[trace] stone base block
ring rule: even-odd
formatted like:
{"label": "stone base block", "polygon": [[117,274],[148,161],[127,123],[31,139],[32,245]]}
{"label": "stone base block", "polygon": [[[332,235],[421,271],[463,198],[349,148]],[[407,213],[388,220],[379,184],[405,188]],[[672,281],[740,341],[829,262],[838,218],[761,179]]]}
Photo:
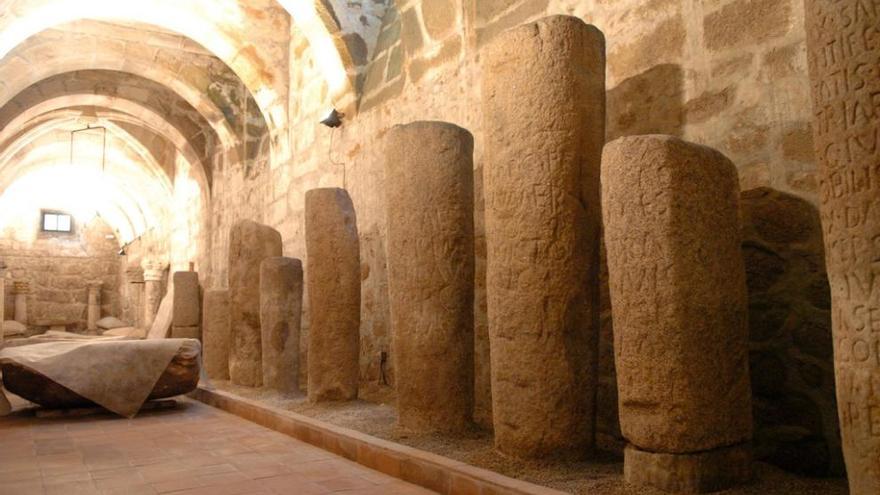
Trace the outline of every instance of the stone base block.
{"label": "stone base block", "polygon": [[201,340],[201,330],[200,326],[172,326],[171,338],[195,339]]}
{"label": "stone base block", "polygon": [[626,482],[635,485],[648,485],[664,491],[676,493],[708,493],[722,490],[749,482],[753,477],[751,444],[745,443],[737,445],[693,454],[673,454],[645,452],[629,444],[625,449],[624,476]]}

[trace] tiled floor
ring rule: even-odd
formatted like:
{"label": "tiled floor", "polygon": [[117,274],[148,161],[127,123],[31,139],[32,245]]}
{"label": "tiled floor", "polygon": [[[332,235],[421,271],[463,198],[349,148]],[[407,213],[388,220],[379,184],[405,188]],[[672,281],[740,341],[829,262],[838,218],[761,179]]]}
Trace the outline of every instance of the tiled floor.
{"label": "tiled floor", "polygon": [[132,420],[103,416],[68,420],[15,417],[0,418],[0,495],[56,494],[63,495],[96,494],[118,494],[131,495],[172,493],[182,495],[294,494],[303,495],[334,493],[357,494],[427,494],[431,492],[371,470],[322,450],[202,404],[184,400],[178,410],[145,414]]}

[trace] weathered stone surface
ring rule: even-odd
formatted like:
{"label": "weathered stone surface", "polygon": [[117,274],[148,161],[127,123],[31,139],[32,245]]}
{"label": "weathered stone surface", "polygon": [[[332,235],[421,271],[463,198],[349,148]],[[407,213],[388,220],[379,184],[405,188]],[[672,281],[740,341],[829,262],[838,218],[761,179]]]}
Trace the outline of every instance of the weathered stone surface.
{"label": "weathered stone surface", "polygon": [[880,255],[880,224],[875,213],[880,195],[878,133],[880,118],[877,107],[880,82],[875,69],[880,47],[877,42],[880,14],[875,3],[852,0],[835,1],[807,0],[805,4],[809,70],[812,83],[814,144],[819,164],[819,198],[831,295],[835,370],[842,442],[851,493],[857,495],[880,494],[880,370],[880,336],[876,317],[880,312],[880,300],[874,286],[877,278],[876,261]]}
{"label": "weathered stone surface", "polygon": [[[738,183],[736,167],[719,152],[666,135],[623,137],[605,146],[602,165],[602,203],[610,283],[621,428],[624,436],[637,449],[663,454],[692,454],[748,442],[753,434],[748,359],[747,295],[738,219]],[[701,477],[698,462],[695,471],[669,472],[676,482],[659,486],[668,490],[677,483],[687,485],[693,481],[676,479],[678,475]],[[743,467],[730,465],[731,472],[739,472]]]}
{"label": "weathered stone surface", "polygon": [[129,326],[127,323],[115,317],[111,316],[106,317],[102,318],[96,322],[96,327],[100,329],[105,329],[107,330]]}
{"label": "weathered stone surface", "polygon": [[834,369],[832,355],[830,296],[823,257],[824,252],[819,214],[816,208],[804,199],[768,188],[743,191],[740,198],[742,245],[749,295],[750,365],[755,427],[754,440],[755,458],[803,475],[814,476],[839,476],[844,474],[834,384]]}
{"label": "weathered stone surface", "polygon": [[163,283],[165,264],[154,260],[144,260],[143,264],[144,270],[144,312],[143,319],[145,328],[149,329],[152,328],[164,296]]}
{"label": "weathered stone surface", "polygon": [[94,332],[98,331],[97,323],[100,317],[101,311],[100,299],[101,287],[101,283],[89,284],[88,288],[87,303],[87,330]]}
{"label": "weathered stone surface", "polygon": [[231,381],[236,384],[256,387],[262,385],[262,370],[261,357],[262,351],[260,321],[260,265],[264,258],[282,256],[282,241],[281,234],[273,228],[248,220],[237,222],[231,229],[229,245],[229,273],[230,327],[229,372]]}
{"label": "weathered stone surface", "polygon": [[172,325],[181,327],[192,326],[198,326],[200,321],[200,290],[198,273],[194,272],[174,272],[173,277],[174,290],[173,297],[173,308]]}
{"label": "weathered stone surface", "polygon": [[230,313],[229,308],[229,290],[205,290],[203,304],[203,330],[202,334],[203,348],[203,357],[206,374],[210,379],[229,380]]}
{"label": "weathered stone surface", "polygon": [[303,289],[303,269],[301,260],[285,257],[273,257],[263,260],[260,270],[260,319],[261,327],[263,383],[264,387],[286,392],[295,392],[299,390],[299,347],[302,311]]}
{"label": "weathered stone surface", "polygon": [[201,327],[199,326],[172,326],[171,331],[170,338],[180,338],[201,340],[202,336]]}
{"label": "weathered stone surface", "polygon": [[751,449],[746,443],[730,447],[724,447],[710,451],[683,455],[642,451],[630,445],[625,448],[624,463],[624,479],[630,484],[660,487],[671,493],[706,493],[718,491],[748,482],[753,477]]}
{"label": "weathered stone surface", "polygon": [[474,376],[473,298],[474,286],[473,137],[467,130],[443,122],[418,122],[394,127],[386,138],[385,178],[388,231],[389,286],[399,425],[421,431],[461,431],[469,425],[473,418]]}
{"label": "weathered stone surface", "polygon": [[[4,343],[6,331],[5,327],[6,285],[6,263],[0,260],[0,347]],[[5,405],[2,399],[0,399],[0,414],[4,414]],[[2,391],[0,391],[0,395],[2,395]]]}
{"label": "weathered stone surface", "polygon": [[30,284],[25,281],[16,281],[13,286],[14,302],[14,320],[22,324],[27,325],[28,323],[27,296],[30,292]]}
{"label": "weathered stone surface", "polygon": [[442,39],[443,35],[450,31],[455,24],[457,9],[451,0],[436,0],[429,2],[423,2],[421,6],[423,22],[427,33],[435,39]]}
{"label": "weathered stone surface", "polygon": [[599,164],[605,135],[605,70],[604,37],[599,30],[574,17],[556,16],[510,30],[485,49],[482,87],[485,140],[485,172],[488,317],[489,321],[495,446],[504,453],[525,457],[581,455],[592,446],[598,323]]}
{"label": "weathered stone surface", "polygon": [[358,393],[359,369],[360,283],[359,241],[354,207],[348,194],[344,189],[324,188],[307,191],[305,197],[305,225],[307,260],[306,273],[308,288],[310,318],[308,356],[308,396],[311,401],[340,400],[356,399]]}

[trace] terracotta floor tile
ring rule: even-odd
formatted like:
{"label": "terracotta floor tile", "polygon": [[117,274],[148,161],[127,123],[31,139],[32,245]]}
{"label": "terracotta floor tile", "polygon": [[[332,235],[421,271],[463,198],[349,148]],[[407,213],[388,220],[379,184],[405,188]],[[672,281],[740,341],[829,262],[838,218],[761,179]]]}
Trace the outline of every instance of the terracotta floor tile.
{"label": "terracotta floor tile", "polygon": [[371,495],[426,494],[430,492],[376,472],[310,445],[201,404],[185,400],[177,410],[146,414],[130,420],[104,415],[73,419],[49,420],[14,415],[0,420],[0,494],[127,495],[156,495],[167,493],[178,495],[320,495],[328,493],[362,493]]}

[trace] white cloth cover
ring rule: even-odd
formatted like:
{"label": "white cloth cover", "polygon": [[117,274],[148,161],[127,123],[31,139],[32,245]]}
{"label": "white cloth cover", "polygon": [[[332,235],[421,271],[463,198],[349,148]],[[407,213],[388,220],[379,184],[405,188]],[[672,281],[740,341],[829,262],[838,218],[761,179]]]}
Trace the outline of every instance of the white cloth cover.
{"label": "white cloth cover", "polygon": [[111,411],[126,417],[132,417],[138,412],[160,377],[178,352],[192,352],[197,356],[200,352],[200,342],[192,339],[158,339],[152,340],[64,341],[0,349],[0,363],[16,363],[40,374]]}

